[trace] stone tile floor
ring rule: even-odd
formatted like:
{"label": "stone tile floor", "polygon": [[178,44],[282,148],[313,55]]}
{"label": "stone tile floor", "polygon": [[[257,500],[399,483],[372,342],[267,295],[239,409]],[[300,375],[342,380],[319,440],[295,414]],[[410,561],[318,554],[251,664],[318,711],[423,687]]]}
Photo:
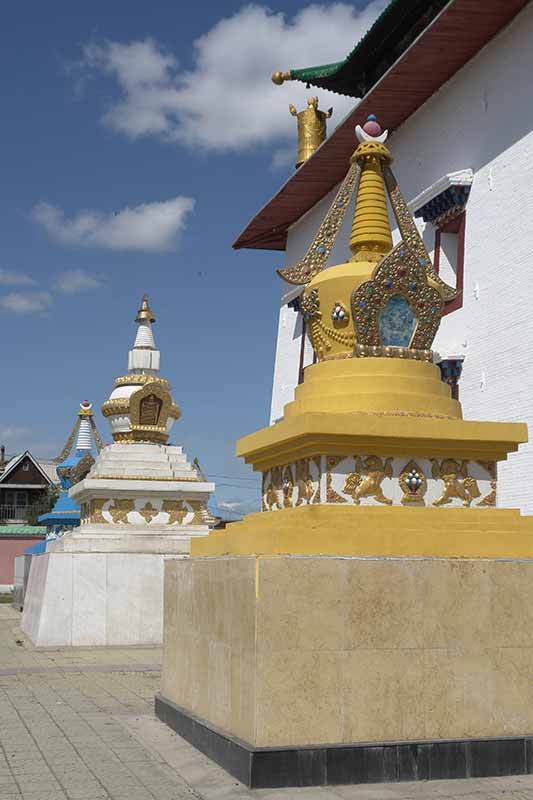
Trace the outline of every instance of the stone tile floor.
{"label": "stone tile floor", "polygon": [[0,605],[0,800],[225,800],[229,798],[252,798],[262,800],[400,800],[428,798],[471,800],[533,800],[533,776],[358,786],[249,791],[162,724],[153,715],[153,697],[158,688],[161,652],[158,648],[55,649],[35,650],[20,632],[20,615],[8,606]]}

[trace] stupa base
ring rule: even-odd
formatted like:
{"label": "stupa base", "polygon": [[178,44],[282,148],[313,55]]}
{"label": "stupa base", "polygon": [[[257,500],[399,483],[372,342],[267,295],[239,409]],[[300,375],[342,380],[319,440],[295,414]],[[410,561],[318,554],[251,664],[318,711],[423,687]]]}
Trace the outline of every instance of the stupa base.
{"label": "stupa base", "polygon": [[335,556],[305,555],[226,556],[166,561],[164,648],[161,695],[155,703],[158,717],[249,786],[281,786],[517,774],[533,772],[533,559]]}
{"label": "stupa base", "polygon": [[22,619],[22,629],[35,646],[91,646],[160,645],[162,641],[164,555],[159,553],[114,552],[75,553],[68,552],[49,552],[33,557]]}
{"label": "stupa base", "polygon": [[533,736],[482,739],[438,740],[327,745],[313,747],[257,748],[217,730],[204,721],[187,712],[160,696],[155,697],[155,715],[173,730],[235,777],[249,788],[270,788],[344,784],[359,784],[389,782],[490,777],[533,773]]}

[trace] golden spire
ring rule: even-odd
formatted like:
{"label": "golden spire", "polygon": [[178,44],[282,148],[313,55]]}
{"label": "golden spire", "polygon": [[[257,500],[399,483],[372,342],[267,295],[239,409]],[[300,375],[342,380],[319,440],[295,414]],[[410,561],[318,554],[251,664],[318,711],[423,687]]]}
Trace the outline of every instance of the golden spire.
{"label": "golden spire", "polygon": [[148,298],[147,294],[144,294],[142,300],[141,306],[137,314],[135,321],[140,323],[141,322],[148,321],[153,324],[156,320],[156,319],[152,311],[149,306],[148,302]]}
{"label": "golden spire", "polygon": [[392,239],[383,174],[383,166],[390,164],[392,160],[391,154],[385,144],[386,134],[382,134],[381,129],[374,116],[370,115],[363,128],[357,127],[356,132],[360,143],[352,157],[352,161],[357,161],[361,167],[361,175],[350,239],[351,261],[364,261],[377,262],[392,249]]}
{"label": "golden spire", "polygon": [[313,154],[326,138],[326,120],[332,116],[333,110],[331,107],[326,113],[318,109],[318,97],[311,96],[308,100],[307,108],[298,113],[294,105],[289,104],[290,113],[297,118],[298,128],[298,154],[296,168],[300,166]]}

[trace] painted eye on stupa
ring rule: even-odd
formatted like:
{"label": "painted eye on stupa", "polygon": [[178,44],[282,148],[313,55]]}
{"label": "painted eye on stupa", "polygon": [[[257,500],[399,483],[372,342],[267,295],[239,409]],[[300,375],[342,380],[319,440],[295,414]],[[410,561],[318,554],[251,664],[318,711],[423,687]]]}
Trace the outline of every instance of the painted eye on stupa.
{"label": "painted eye on stupa", "polygon": [[349,318],[349,314],[343,304],[337,302],[334,306],[331,313],[331,317],[333,322],[346,322]]}

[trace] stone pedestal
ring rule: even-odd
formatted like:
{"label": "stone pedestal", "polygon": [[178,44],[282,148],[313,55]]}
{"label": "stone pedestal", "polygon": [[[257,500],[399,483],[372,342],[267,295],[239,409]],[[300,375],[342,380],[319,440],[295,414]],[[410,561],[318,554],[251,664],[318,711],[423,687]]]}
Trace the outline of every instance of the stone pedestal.
{"label": "stone pedestal", "polygon": [[504,559],[388,558],[278,555],[274,556],[237,556],[166,560],[164,653],[161,696],[156,701],[156,713],[177,731],[249,786],[272,786],[387,781],[525,773],[533,771],[533,559]]}
{"label": "stone pedestal", "polygon": [[145,443],[131,444],[114,444],[103,449],[87,477],[71,489],[70,494],[81,505],[81,526],[48,545],[46,553],[33,558],[21,628],[37,646],[156,645],[162,642],[163,594],[163,563],[166,556],[185,558],[189,555],[191,538],[207,536],[208,530],[206,504],[214,485],[200,480],[179,447]]}

